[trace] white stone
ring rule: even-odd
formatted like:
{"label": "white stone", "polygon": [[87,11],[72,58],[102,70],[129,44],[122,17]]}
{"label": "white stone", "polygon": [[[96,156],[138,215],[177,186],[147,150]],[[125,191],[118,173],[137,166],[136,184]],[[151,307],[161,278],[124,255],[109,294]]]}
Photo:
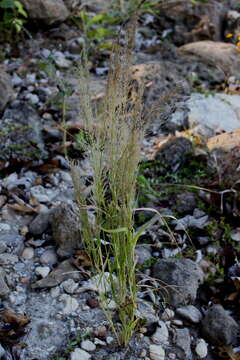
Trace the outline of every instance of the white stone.
{"label": "white stone", "polygon": [[155,344],[159,344],[157,345],[164,344],[168,344],[168,340],[169,334],[168,329],[164,322],[163,321],[159,321],[159,325],[156,330],[154,334],[153,334],[151,338],[154,343]]}
{"label": "white stone", "polygon": [[91,359],[91,355],[89,354],[85,351],[79,348],[76,348],[71,354],[70,359],[73,360],[87,360]]}
{"label": "white stone", "polygon": [[78,285],[73,279],[69,279],[62,282],[62,284],[63,288],[66,293],[70,294],[74,294],[78,287]]}
{"label": "white stone", "polygon": [[29,93],[26,95],[26,99],[28,100],[33,104],[38,104],[39,102],[39,97],[35,94]]}
{"label": "white stone", "polygon": [[117,278],[113,275],[107,272],[103,273],[105,274],[100,275],[96,275],[88,280],[82,283],[82,285],[80,289],[79,288],[79,292],[92,291],[99,293],[105,294],[111,291],[111,279],[110,281],[111,277],[115,282],[117,285]]}
{"label": "white stone", "polygon": [[114,342],[114,338],[110,336],[109,335],[106,339],[107,344],[109,345]]}
{"label": "white stone", "polygon": [[31,247],[27,247],[23,250],[22,255],[21,257],[26,260],[29,260],[33,258],[34,256],[34,249]]}
{"label": "white stone", "polygon": [[85,340],[81,342],[81,348],[85,350],[90,352],[96,350],[96,346],[92,341],[88,340]]}
{"label": "white stone", "polygon": [[94,338],[94,343],[95,345],[106,346],[106,342],[101,340],[97,338]]}
{"label": "white stone", "polygon": [[35,271],[37,275],[39,275],[43,278],[44,278],[49,274],[50,270],[50,268],[46,266],[39,266],[37,267],[36,267]]}
{"label": "white stone", "polygon": [[59,68],[69,68],[72,64],[72,62],[70,60],[66,59],[64,55],[60,56],[56,56],[58,57],[54,58],[54,60],[56,64]]}
{"label": "white stone", "polygon": [[197,345],[195,349],[196,354],[198,355],[200,359],[202,359],[206,357],[208,353],[208,348],[207,344],[204,339],[199,339],[197,343]]}
{"label": "white stone", "polygon": [[150,355],[150,359],[153,360],[164,360],[165,358],[165,351],[161,345],[150,345],[149,349]]}
{"label": "white stone", "polygon": [[214,135],[223,131],[232,131],[240,127],[240,95],[231,95],[218,93],[213,95],[205,96],[204,94],[200,94],[194,93],[189,100],[188,103],[190,110],[188,117],[189,126],[193,128],[193,127],[198,126],[202,126],[209,130],[213,133],[208,135]]}
{"label": "white stone", "polygon": [[71,314],[71,313],[76,311],[79,305],[77,300],[69,295],[65,294],[63,294],[62,296],[61,294],[60,301],[64,301],[64,305],[63,314]]}

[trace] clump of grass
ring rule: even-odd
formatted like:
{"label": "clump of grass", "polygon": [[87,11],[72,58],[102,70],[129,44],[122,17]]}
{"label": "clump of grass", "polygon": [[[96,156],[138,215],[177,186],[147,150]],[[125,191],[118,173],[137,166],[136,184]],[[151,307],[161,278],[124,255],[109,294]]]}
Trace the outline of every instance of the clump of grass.
{"label": "clump of grass", "polygon": [[[120,344],[127,345],[138,323],[136,316],[137,285],[135,275],[135,247],[143,228],[135,232],[133,214],[135,206],[136,182],[140,157],[140,150],[146,126],[146,117],[142,116],[143,110],[142,101],[143,87],[139,86],[134,88],[131,78],[131,68],[137,18],[135,15],[126,26],[126,37],[124,50],[118,40],[114,46],[111,58],[105,96],[102,102],[98,107],[94,107],[91,101],[91,95],[89,87],[89,73],[85,64],[79,69],[80,79],[80,99],[82,111],[84,118],[84,128],[88,135],[84,144],[89,156],[93,173],[92,195],[90,200],[84,196],[84,187],[78,165],[71,166],[77,201],[79,205],[82,237],[85,247],[92,260],[97,271],[102,279],[107,271],[109,276],[104,278],[110,283],[112,300],[115,301],[120,328],[113,327],[113,321],[110,312],[106,311],[107,316],[116,334]],[[93,209],[95,213],[95,224],[90,223],[87,210]],[[109,300],[104,294],[100,294],[103,309],[105,309]],[[129,93],[134,94],[134,101],[130,100]]]}

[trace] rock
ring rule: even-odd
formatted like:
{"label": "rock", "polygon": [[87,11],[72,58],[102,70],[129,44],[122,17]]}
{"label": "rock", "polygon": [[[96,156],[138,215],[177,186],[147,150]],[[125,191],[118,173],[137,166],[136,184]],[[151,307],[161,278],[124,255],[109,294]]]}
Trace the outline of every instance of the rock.
{"label": "rock", "polygon": [[163,321],[159,321],[159,325],[156,330],[154,334],[153,334],[151,338],[154,344],[161,345],[166,345],[168,344],[168,340],[169,334],[168,329],[164,322]]}
{"label": "rock", "polygon": [[71,312],[75,312],[78,309],[79,305],[77,300],[69,295],[65,294],[64,294],[59,297],[59,300],[63,302],[64,304],[63,314],[67,315],[73,313]]}
{"label": "rock", "polygon": [[0,124],[0,159],[5,161],[11,159],[18,159],[18,161],[38,160],[47,156],[47,153],[44,148],[44,144],[42,136],[42,127],[40,119],[36,111],[27,103],[18,101],[12,104],[9,108],[5,110],[3,117]]}
{"label": "rock", "polygon": [[78,284],[72,279],[67,279],[69,280],[65,280],[62,284],[64,291],[68,293],[69,294],[74,294],[78,287]]}
{"label": "rock", "polygon": [[142,300],[138,300],[137,305],[137,309],[136,313],[137,317],[146,321],[146,325],[150,325],[154,323],[158,322],[159,319],[153,306],[151,303],[141,299]]}
{"label": "rock", "polygon": [[53,237],[59,248],[57,253],[61,256],[67,256],[72,254],[75,249],[79,248],[81,244],[80,229],[80,224],[78,210],[77,206],[73,202],[67,203],[63,202],[54,208],[51,214],[50,221],[51,227],[52,225]]}
{"label": "rock", "polygon": [[89,280],[82,282],[82,287],[78,290],[81,290],[81,292],[89,291],[93,291],[100,294],[106,294],[110,292],[112,287],[111,282],[112,281],[114,281],[116,286],[117,284],[117,279],[115,275],[113,273],[112,275],[108,272],[106,272],[100,275],[96,275],[89,279]]}
{"label": "rock", "polygon": [[238,324],[236,322],[229,314],[221,305],[214,305],[209,309],[208,309],[206,313],[204,318],[201,323],[201,327],[203,335],[214,345],[230,345],[235,343],[237,339],[237,334],[239,330]]}
{"label": "rock", "polygon": [[51,269],[47,266],[39,266],[37,267],[36,267],[35,271],[37,275],[39,275],[43,278],[44,278],[49,274],[50,270]]}
{"label": "rock", "polygon": [[191,360],[192,359],[191,346],[191,340],[189,330],[185,328],[181,329],[175,329],[175,342],[176,346],[175,353],[177,354],[178,358],[183,359]]}
{"label": "rock", "polygon": [[162,320],[164,321],[168,321],[174,318],[175,314],[176,313],[172,310],[168,308],[166,308],[163,313],[161,317]]}
{"label": "rock", "polygon": [[56,198],[59,193],[59,190],[57,189],[51,189],[45,188],[41,185],[38,185],[31,187],[30,191],[32,196],[41,203],[47,203],[52,201]]}
{"label": "rock", "polygon": [[142,265],[151,259],[152,256],[151,247],[146,244],[137,245],[137,246],[135,250],[135,256],[138,264],[141,265]]}
{"label": "rock", "polygon": [[50,25],[61,22],[65,20],[66,20],[69,15],[70,14],[63,1],[64,0],[35,0],[34,2],[30,0],[22,0],[22,2],[28,13],[29,17],[33,20],[40,21],[47,25]]}
{"label": "rock", "polygon": [[31,323],[25,336],[22,340],[27,346],[21,349],[21,353],[19,360],[33,359],[44,360],[51,359],[60,349],[64,349],[67,344],[67,341],[69,333],[69,327],[66,319],[59,319],[58,315],[61,310],[62,306],[58,299],[53,299],[49,292],[37,292],[33,291],[25,300],[23,307],[26,306],[27,315],[31,318]]}
{"label": "rock", "polygon": [[71,65],[72,67],[72,62],[70,60],[66,59],[66,58],[62,53],[62,56],[58,56],[54,58],[54,60],[57,66],[61,69],[66,69],[70,67]]}
{"label": "rock", "polygon": [[203,275],[202,271],[199,266],[192,261],[188,259],[173,259],[164,259],[158,260],[156,264],[153,267],[153,277],[160,279],[162,283],[167,285],[167,289],[164,292],[164,297],[169,304],[176,306],[193,302],[195,300],[198,288],[203,279]]}
{"label": "rock", "polygon": [[195,307],[193,305],[190,305],[182,307],[176,309],[176,313],[186,320],[196,324],[200,322],[202,319],[202,315],[200,311]]}
{"label": "rock", "polygon": [[202,94],[191,94],[191,98],[187,102],[190,110],[188,116],[188,122],[194,133],[208,137],[215,135],[216,133],[232,131],[240,127],[240,96],[238,95],[218,94],[206,96]]}
{"label": "rock", "polygon": [[33,259],[34,255],[34,249],[31,247],[26,247],[23,251],[23,252],[21,256],[22,258],[26,260],[30,260]]}
{"label": "rock", "polygon": [[173,223],[176,224],[175,229],[176,230],[185,230],[189,228],[193,228],[202,229],[208,225],[208,221],[209,219],[208,215],[204,215],[200,217],[196,218],[193,214],[193,216],[189,215],[187,215],[183,218],[174,220]]}
{"label": "rock", "polygon": [[222,2],[214,0],[208,0],[205,4],[197,3],[193,3],[186,0],[181,1],[175,1],[169,4],[163,4],[161,7],[161,14],[158,20],[158,25],[163,30],[169,30],[170,28],[171,41],[178,45],[194,41],[209,39],[216,41],[220,40],[222,36],[222,29],[226,11]]}
{"label": "rock", "polygon": [[29,232],[34,235],[40,235],[44,232],[45,232],[48,226],[49,222],[49,212],[47,211],[43,211],[45,212],[40,212],[29,225]]}
{"label": "rock", "polygon": [[96,350],[96,346],[92,341],[88,340],[85,340],[81,342],[81,347],[83,350],[90,351],[88,352],[94,351]]}
{"label": "rock", "polygon": [[0,265],[11,265],[15,264],[19,261],[18,256],[11,254],[7,253],[3,253],[1,254],[0,255]]}
{"label": "rock", "polygon": [[3,348],[1,344],[0,345],[0,359],[2,359],[2,358],[5,354],[6,352],[4,348]]}
{"label": "rock", "polygon": [[75,350],[71,353],[70,360],[89,360],[91,357],[92,356],[85,351],[79,348],[75,348]]}
{"label": "rock", "polygon": [[4,71],[0,68],[0,113],[3,111],[6,106],[8,102],[12,101],[14,98],[14,94],[11,82],[11,77]]}
{"label": "rock", "polygon": [[109,345],[113,343],[114,342],[114,338],[111,336],[107,336],[106,339],[107,344]]}
{"label": "rock", "polygon": [[50,248],[43,252],[43,253],[40,257],[40,261],[42,265],[49,265],[51,267],[56,264],[57,264],[58,261],[57,256],[54,249],[52,248]]}
{"label": "rock", "polygon": [[197,342],[197,344],[195,348],[195,351],[199,358],[202,359],[206,357],[208,353],[208,348],[207,344],[204,339],[199,339]]}
{"label": "rock", "polygon": [[5,276],[6,276],[5,272],[1,267],[0,270],[0,297],[4,297],[8,295],[10,292],[10,290],[5,280]]}
{"label": "rock", "polygon": [[64,3],[66,6],[70,11],[80,6],[81,4],[81,0],[64,0]]}
{"label": "rock", "polygon": [[196,197],[194,193],[188,192],[182,192],[181,194],[177,194],[176,210],[178,214],[189,214],[193,212],[197,205]]}
{"label": "rock", "polygon": [[25,97],[31,104],[35,105],[39,103],[39,98],[36,94],[28,93]]}
{"label": "rock", "polygon": [[[18,234],[15,230],[10,227],[10,230],[2,231],[0,229],[0,241],[1,247],[3,244],[3,249],[9,248],[10,249],[12,254],[20,255],[22,252],[24,248],[24,237]],[[1,255],[3,252],[4,251],[1,251]],[[7,225],[9,224],[4,224]],[[1,228],[1,224],[0,226]]]}
{"label": "rock", "polygon": [[180,47],[180,53],[186,55],[192,55],[196,56],[205,63],[213,65],[221,69],[224,73],[228,77],[232,75],[234,76],[238,76],[239,69],[240,63],[240,58],[239,53],[237,48],[234,44],[221,42],[207,41],[200,41],[192,43],[187,44]]}
{"label": "rock", "polygon": [[176,172],[181,168],[179,167],[183,166],[186,161],[188,156],[193,150],[193,149],[191,141],[184,137],[174,137],[172,138],[171,138],[161,146],[155,156],[155,159],[160,162],[162,167],[163,167],[163,172],[171,171],[172,172]]}
{"label": "rock", "polygon": [[150,358],[152,360],[165,360],[165,351],[161,345],[151,345],[149,346]]}
{"label": "rock", "polygon": [[56,286],[63,282],[65,280],[72,279],[77,281],[81,280],[81,276],[78,270],[77,272],[76,269],[73,265],[72,266],[69,260],[65,260],[45,278],[38,281],[33,284],[32,283],[32,288],[36,289],[37,288],[51,288]]}

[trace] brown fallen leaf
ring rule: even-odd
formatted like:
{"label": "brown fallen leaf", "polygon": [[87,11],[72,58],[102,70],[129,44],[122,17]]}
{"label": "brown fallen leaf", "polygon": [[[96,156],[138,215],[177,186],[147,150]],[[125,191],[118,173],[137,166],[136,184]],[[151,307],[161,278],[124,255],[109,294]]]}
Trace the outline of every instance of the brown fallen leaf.
{"label": "brown fallen leaf", "polygon": [[[26,325],[30,322],[30,318],[25,315],[17,314],[16,314],[11,310],[7,309],[3,309],[5,310],[0,311],[0,319],[3,324],[0,325],[0,342],[3,344],[12,345],[19,344],[18,339],[25,335],[25,329]],[[25,346],[24,344],[20,344],[20,346]]]}

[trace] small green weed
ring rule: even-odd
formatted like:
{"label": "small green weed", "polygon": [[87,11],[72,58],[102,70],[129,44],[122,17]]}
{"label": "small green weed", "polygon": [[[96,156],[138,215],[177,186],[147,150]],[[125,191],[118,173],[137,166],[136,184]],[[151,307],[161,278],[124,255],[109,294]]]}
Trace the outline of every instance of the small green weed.
{"label": "small green weed", "polygon": [[24,29],[24,23],[26,22],[28,15],[23,6],[21,2],[16,0],[1,0],[0,3],[0,12],[1,10],[0,19],[0,26],[1,38],[9,40],[13,40],[14,33],[15,34],[20,34]]}

